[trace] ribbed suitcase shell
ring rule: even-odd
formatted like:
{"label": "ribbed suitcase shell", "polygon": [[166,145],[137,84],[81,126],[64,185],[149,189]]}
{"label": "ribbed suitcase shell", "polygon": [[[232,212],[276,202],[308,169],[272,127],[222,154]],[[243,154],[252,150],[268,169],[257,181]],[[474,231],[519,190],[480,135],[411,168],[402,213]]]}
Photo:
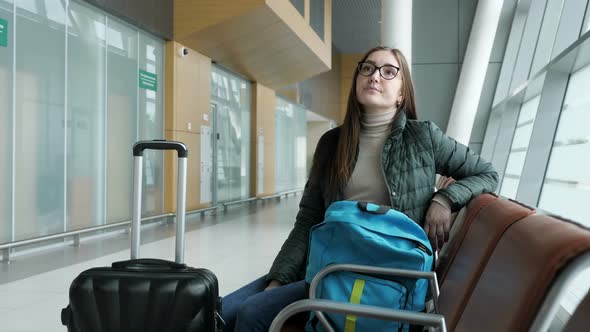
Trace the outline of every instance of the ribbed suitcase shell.
{"label": "ribbed suitcase shell", "polygon": [[72,282],[70,289],[70,308],[69,317],[61,317],[70,332],[175,332],[218,331],[216,310],[220,310],[217,279],[213,273],[205,269],[186,268],[182,269],[152,268],[114,268],[105,267],[89,269],[83,272]]}

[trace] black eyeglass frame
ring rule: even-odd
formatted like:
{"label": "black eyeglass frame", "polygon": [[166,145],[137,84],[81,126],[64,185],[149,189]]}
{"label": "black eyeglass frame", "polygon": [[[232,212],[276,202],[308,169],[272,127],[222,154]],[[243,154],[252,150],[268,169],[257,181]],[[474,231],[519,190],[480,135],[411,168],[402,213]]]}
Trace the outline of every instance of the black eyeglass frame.
{"label": "black eyeglass frame", "polygon": [[[384,65],[380,67],[371,62],[367,62],[359,61],[357,65],[357,70],[358,74],[363,76],[368,77],[374,74],[375,71],[378,70],[381,77],[386,80],[392,80],[396,78],[400,71],[400,68],[396,66],[389,64]],[[381,71],[382,67],[383,69],[385,67],[392,67],[396,69],[397,70],[395,75],[391,78],[386,78]],[[374,68],[371,72],[370,74],[366,75],[362,74],[361,71],[361,67],[363,64],[367,64],[373,66]]]}

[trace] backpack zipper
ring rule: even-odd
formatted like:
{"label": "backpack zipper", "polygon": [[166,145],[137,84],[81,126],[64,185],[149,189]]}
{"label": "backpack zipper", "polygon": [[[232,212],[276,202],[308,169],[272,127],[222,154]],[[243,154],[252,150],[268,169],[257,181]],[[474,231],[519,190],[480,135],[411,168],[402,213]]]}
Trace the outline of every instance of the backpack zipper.
{"label": "backpack zipper", "polygon": [[418,249],[424,252],[430,256],[432,255],[432,251],[430,249],[420,242],[417,242],[417,249]]}

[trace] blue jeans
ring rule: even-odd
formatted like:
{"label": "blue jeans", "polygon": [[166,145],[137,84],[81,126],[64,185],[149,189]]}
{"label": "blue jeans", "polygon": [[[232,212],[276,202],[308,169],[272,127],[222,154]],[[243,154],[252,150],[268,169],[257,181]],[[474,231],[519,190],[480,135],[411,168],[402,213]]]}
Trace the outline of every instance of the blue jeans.
{"label": "blue jeans", "polygon": [[258,332],[267,332],[273,320],[280,311],[288,305],[296,301],[304,299],[308,297],[308,295],[304,280],[274,288],[268,291],[264,291],[268,283],[265,280],[266,276],[264,276],[224,297],[222,305],[222,316],[226,323],[224,332]]}

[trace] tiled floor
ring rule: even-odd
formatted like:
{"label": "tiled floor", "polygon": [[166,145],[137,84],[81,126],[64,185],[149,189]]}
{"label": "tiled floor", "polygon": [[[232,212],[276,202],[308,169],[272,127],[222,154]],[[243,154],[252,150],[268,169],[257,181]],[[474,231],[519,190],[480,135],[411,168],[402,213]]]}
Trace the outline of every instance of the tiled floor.
{"label": "tiled floor", "polygon": [[[213,271],[219,278],[220,295],[224,295],[267,272],[276,254],[293,226],[300,196],[292,196],[279,202],[261,203],[230,208],[228,212],[219,212],[215,215],[198,216],[187,218],[187,226],[185,259],[188,266],[205,267]],[[109,265],[114,261],[129,259],[129,238],[126,233],[114,236],[84,241],[79,248],[64,247],[47,252],[16,257],[11,264],[0,263],[3,267],[0,276],[0,332],[62,332],[67,330],[60,323],[60,311],[68,302],[68,289],[71,282],[81,271],[92,267]],[[174,248],[174,224],[151,226],[142,233],[141,257],[172,258]]]}

